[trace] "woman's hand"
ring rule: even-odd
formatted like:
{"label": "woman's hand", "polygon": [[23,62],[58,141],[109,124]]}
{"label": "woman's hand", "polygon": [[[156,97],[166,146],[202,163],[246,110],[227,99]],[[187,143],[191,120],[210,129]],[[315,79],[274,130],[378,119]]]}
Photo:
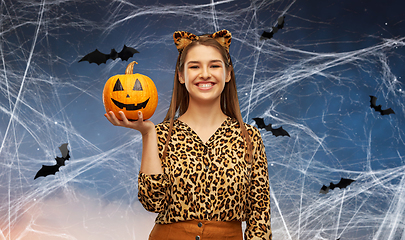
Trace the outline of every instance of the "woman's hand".
{"label": "woman's hand", "polygon": [[141,111],[138,111],[138,120],[134,121],[130,121],[126,118],[125,114],[121,111],[119,111],[119,114],[122,120],[122,121],[118,119],[112,111],[111,111],[103,115],[115,126],[118,126],[125,127],[137,130],[143,135],[146,135],[151,132],[155,130],[155,126],[154,126],[153,122],[152,122],[148,120],[143,121],[143,115]]}

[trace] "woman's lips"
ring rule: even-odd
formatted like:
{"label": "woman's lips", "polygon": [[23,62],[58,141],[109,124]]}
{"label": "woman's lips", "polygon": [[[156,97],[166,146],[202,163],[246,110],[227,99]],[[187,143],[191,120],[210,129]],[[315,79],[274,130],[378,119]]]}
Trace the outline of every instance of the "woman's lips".
{"label": "woman's lips", "polygon": [[201,82],[203,83],[198,83],[197,86],[199,89],[204,90],[208,90],[212,88],[215,84],[210,82]]}

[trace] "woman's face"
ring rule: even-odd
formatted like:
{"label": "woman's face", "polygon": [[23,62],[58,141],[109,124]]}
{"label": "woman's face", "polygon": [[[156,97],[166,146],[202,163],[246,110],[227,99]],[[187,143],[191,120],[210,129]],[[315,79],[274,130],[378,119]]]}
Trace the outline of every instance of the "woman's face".
{"label": "woman's face", "polygon": [[217,49],[211,46],[197,45],[189,50],[185,59],[184,68],[184,72],[179,74],[179,79],[180,83],[184,84],[190,96],[190,101],[196,100],[197,101],[212,101],[219,100],[222,92],[225,86],[225,83],[230,81],[231,77],[231,73],[226,69],[221,55]]}

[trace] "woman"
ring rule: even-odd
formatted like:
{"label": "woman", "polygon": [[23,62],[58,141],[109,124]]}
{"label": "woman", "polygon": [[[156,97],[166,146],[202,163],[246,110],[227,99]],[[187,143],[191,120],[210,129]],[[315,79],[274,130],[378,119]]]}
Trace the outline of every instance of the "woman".
{"label": "woman", "polygon": [[241,222],[246,220],[245,240],[260,239],[267,240],[272,238],[270,222],[270,200],[267,162],[264,146],[259,132],[256,128],[244,123],[240,112],[236,88],[235,76],[229,52],[231,37],[230,31],[222,30],[213,34],[200,36],[181,31],[175,32],[173,36],[179,54],[176,66],[171,104],[164,122],[155,126],[151,121],[143,121],[141,112],[138,121],[129,122],[121,111],[120,115],[123,121],[119,121],[112,112],[105,115],[112,124],[135,129],[141,132],[143,138],[142,161],[138,182],[139,189],[138,198],[146,210],[158,213],[154,227],[149,237],[150,240],[192,239],[203,240],[214,239],[243,240]]}

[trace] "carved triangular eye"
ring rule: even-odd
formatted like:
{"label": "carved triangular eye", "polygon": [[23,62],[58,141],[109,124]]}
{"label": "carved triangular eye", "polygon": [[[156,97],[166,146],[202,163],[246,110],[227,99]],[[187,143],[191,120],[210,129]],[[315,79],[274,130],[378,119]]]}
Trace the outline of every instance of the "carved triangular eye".
{"label": "carved triangular eye", "polygon": [[119,79],[118,78],[114,86],[113,91],[123,91],[124,90],[122,85]]}
{"label": "carved triangular eye", "polygon": [[133,89],[135,91],[143,91],[142,85],[141,84],[139,80],[137,78]]}

